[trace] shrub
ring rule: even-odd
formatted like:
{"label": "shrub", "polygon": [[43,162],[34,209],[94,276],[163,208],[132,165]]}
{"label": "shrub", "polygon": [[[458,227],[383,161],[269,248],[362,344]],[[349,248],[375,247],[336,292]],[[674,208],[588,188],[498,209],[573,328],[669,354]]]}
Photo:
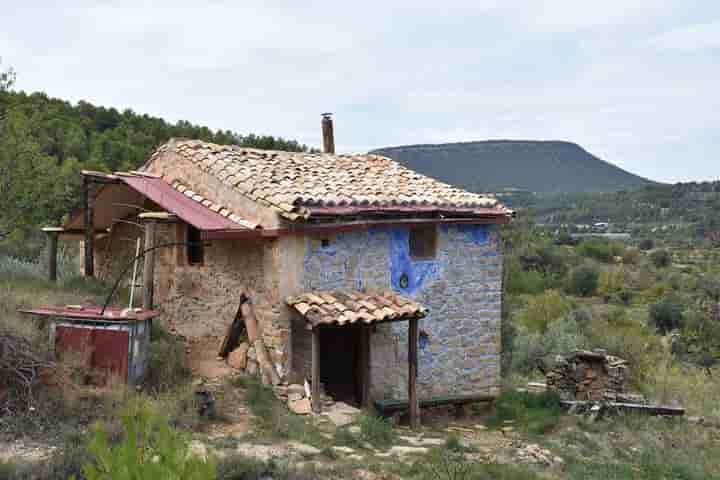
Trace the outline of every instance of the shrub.
{"label": "shrub", "polygon": [[582,242],[577,248],[579,254],[585,257],[590,258],[606,263],[613,263],[615,256],[622,256],[624,251],[624,246],[619,243],[593,238]]}
{"label": "shrub", "polygon": [[530,298],[525,308],[521,313],[521,319],[526,326],[534,331],[545,332],[553,321],[558,319],[568,314],[572,310],[572,305],[556,290],[549,290],[540,295]]}
{"label": "shrub", "polygon": [[672,257],[671,253],[667,250],[663,249],[659,249],[652,252],[650,256],[650,259],[653,265],[657,268],[665,268],[671,265],[672,261]]}
{"label": "shrub", "polygon": [[583,265],[571,271],[568,284],[568,291],[572,294],[585,297],[594,295],[598,287],[599,275],[597,269],[590,265]]}
{"label": "shrub", "polygon": [[640,256],[640,251],[636,248],[626,248],[622,256],[622,260],[623,264],[628,265],[635,265],[639,262]]}
{"label": "shrub", "polygon": [[94,437],[88,445],[88,450],[92,455],[94,460],[83,467],[83,474],[89,480],[112,480],[122,478],[142,480],[151,480],[161,478],[173,478],[179,480],[211,480],[216,478],[215,466],[212,460],[204,460],[191,453],[189,446],[189,440],[186,436],[171,428],[166,418],[158,413],[153,411],[143,402],[131,402],[122,415],[122,424],[124,428],[124,436],[116,445],[112,445],[104,428],[100,425],[96,426]]}
{"label": "shrub", "polygon": [[499,395],[495,402],[495,411],[488,423],[490,427],[499,428],[509,422],[522,431],[533,434],[544,434],[554,429],[560,421],[561,411],[559,396],[553,392],[533,393],[508,390]]}
{"label": "shrub", "polygon": [[157,322],[153,322],[148,355],[148,363],[147,372],[143,383],[145,387],[155,394],[175,389],[190,380],[190,370],[188,366],[183,341],[178,337],[169,333],[161,326]]}
{"label": "shrub", "polygon": [[650,306],[649,315],[651,323],[656,327],[658,331],[664,334],[674,330],[682,328],[683,324],[683,306],[671,296],[665,296],[658,302]]}
{"label": "shrub", "polygon": [[587,341],[581,332],[582,328],[576,317],[583,317],[583,311],[579,311],[553,322],[544,334],[532,333],[519,334],[514,338],[512,361],[512,370],[523,375],[528,375],[534,372],[541,362],[545,365],[551,363],[556,355],[563,355],[583,347]]}
{"label": "shrub", "polygon": [[614,268],[607,270],[605,270],[599,274],[598,290],[600,294],[604,298],[606,302],[619,293],[621,289],[623,289],[625,283],[624,278],[624,270],[621,268]]}
{"label": "shrub", "polygon": [[639,249],[643,251],[648,251],[653,249],[655,244],[653,240],[651,239],[644,239],[639,242]]}
{"label": "shrub", "polygon": [[376,447],[385,448],[391,446],[395,439],[396,435],[391,424],[386,419],[379,417],[367,415],[362,415],[359,421],[361,439]]}
{"label": "shrub", "polygon": [[512,293],[519,294],[538,294],[553,286],[556,282],[552,276],[543,273],[539,271],[533,270],[526,271],[522,270],[512,270],[508,273],[507,290]]}

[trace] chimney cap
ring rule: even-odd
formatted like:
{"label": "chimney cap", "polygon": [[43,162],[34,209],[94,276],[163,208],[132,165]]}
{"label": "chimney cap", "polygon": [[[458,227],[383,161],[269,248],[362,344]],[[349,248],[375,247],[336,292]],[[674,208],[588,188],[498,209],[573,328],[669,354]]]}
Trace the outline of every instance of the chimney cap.
{"label": "chimney cap", "polygon": [[329,118],[334,114],[331,112],[326,112],[321,114],[321,116],[324,118]]}

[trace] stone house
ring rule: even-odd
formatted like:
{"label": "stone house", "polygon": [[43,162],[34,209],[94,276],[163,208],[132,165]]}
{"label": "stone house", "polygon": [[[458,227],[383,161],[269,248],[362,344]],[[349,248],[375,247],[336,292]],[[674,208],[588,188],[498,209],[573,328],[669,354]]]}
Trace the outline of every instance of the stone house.
{"label": "stone house", "polygon": [[502,295],[502,260],[498,230],[513,214],[491,196],[470,193],[419,174],[383,156],[268,151],[176,139],[160,147],[139,171],[109,175],[84,171],[84,211],[66,222],[61,233],[82,235],[85,254],[83,268],[88,275],[105,275],[134,256],[137,238],[143,235],[156,249],[145,256],[145,276],[152,280],[145,291],[163,314],[162,321],[212,361],[231,327],[250,305],[265,352],[278,378],[296,382],[314,378],[313,390],[321,383],[328,394],[362,405],[372,400],[393,399],[449,397],[495,394],[500,384],[500,330]]}

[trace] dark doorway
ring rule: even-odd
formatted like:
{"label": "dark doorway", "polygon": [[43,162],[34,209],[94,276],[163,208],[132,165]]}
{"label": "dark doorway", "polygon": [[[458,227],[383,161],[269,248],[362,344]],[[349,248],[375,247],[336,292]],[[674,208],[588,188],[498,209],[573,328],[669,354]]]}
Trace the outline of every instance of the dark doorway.
{"label": "dark doorway", "polygon": [[320,331],[320,378],[326,393],[335,399],[359,407],[363,400],[363,389],[366,376],[362,373],[367,369],[367,356],[363,352],[363,337],[364,331],[362,325],[347,325],[343,326],[324,326]]}

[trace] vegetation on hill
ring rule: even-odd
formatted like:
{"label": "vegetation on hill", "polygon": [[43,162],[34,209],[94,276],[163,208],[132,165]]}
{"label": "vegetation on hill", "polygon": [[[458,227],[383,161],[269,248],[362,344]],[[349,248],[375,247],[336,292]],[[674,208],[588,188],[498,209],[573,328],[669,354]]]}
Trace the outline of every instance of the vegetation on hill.
{"label": "vegetation on hill", "polygon": [[502,200],[516,208],[527,209],[529,215],[536,222],[555,229],[559,228],[572,232],[583,233],[583,228],[589,228],[596,222],[610,223],[610,231],[631,233],[635,239],[661,239],[674,245],[687,247],[691,245],[710,246],[720,245],[720,181],[680,183],[669,185],[649,185],[633,190],[626,190],[610,193],[568,193],[553,195],[499,196]]}
{"label": "vegetation on hill", "polygon": [[304,151],[309,148],[295,141],[272,136],[244,135],[229,131],[216,131],[184,121],[170,123],[160,118],[125,110],[96,106],[83,101],[74,104],[39,93],[29,94],[11,91],[15,78],[13,71],[0,72],[0,199],[0,241],[7,236],[4,248],[14,253],[34,253],[35,249],[24,249],[27,240],[36,235],[37,226],[59,222],[65,213],[77,206],[80,198],[80,169],[110,172],[120,170],[136,169],[144,163],[154,149],[172,137],[194,138],[221,144],[234,144],[265,149]]}
{"label": "vegetation on hill", "polygon": [[612,192],[617,190],[634,188],[653,183],[648,180],[628,172],[593,155],[574,143],[559,141],[520,141],[500,140],[428,145],[417,145],[383,148],[371,152],[384,155],[422,173],[460,187],[479,192],[488,191],[494,192],[507,189],[515,192],[522,191],[550,193],[569,192]]}

